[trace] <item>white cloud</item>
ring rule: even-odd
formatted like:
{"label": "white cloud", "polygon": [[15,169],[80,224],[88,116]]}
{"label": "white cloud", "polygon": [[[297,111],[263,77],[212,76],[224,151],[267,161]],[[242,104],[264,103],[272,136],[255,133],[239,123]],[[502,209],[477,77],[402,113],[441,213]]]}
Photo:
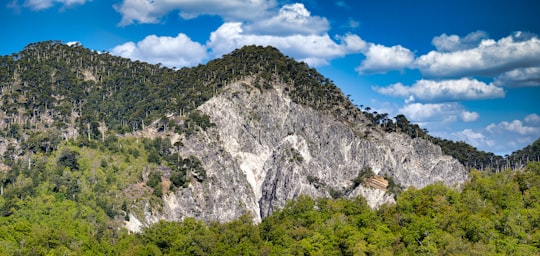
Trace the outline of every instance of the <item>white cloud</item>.
{"label": "white cloud", "polygon": [[451,137],[453,137],[454,140],[459,141],[464,141],[473,146],[477,148],[484,149],[493,147],[496,143],[495,141],[487,137],[481,132],[476,132],[471,129],[465,129],[462,131],[453,133]]}
{"label": "white cloud", "polygon": [[[204,46],[211,54],[210,58],[216,58],[246,45],[272,45],[284,53],[308,64],[314,66],[326,65],[332,59],[345,56],[346,54],[364,52],[368,44],[357,35],[349,34],[332,38],[328,35],[329,23],[326,19],[316,16],[312,16],[302,3],[283,5],[279,10],[268,8],[275,5],[274,1],[263,1],[259,0],[251,1],[246,7],[242,7],[242,12],[250,12],[250,5],[262,7],[265,11],[256,19],[250,19],[249,15],[244,17],[237,17],[228,12],[228,8],[238,5],[239,1],[224,2],[220,1],[193,1],[187,4],[188,1],[169,1],[167,5],[163,2],[156,2],[125,0],[122,5],[116,7],[118,11],[124,14],[123,25],[131,24],[133,22],[159,22],[159,17],[164,13],[179,9],[181,13],[212,14],[221,15],[225,20],[234,18],[238,21],[228,21],[212,32]],[[143,58],[141,51],[132,53],[133,45],[128,43],[118,46],[114,52],[123,56],[134,56],[138,59],[149,60],[157,58],[153,55],[154,51],[146,50]],[[192,64],[204,58],[200,57],[187,64]],[[166,65],[172,61],[159,61]],[[206,7],[198,11],[201,6]],[[217,3],[213,6],[210,2]],[[166,58],[161,55],[156,57]],[[135,48],[140,49],[140,45]]]}
{"label": "white cloud", "polygon": [[[536,126],[528,126],[520,120],[514,120],[512,121],[504,121],[497,124],[492,123],[486,127],[489,132],[495,134],[501,134],[509,132],[514,133],[521,135],[533,135],[540,136],[540,127]],[[536,117],[531,117],[534,118]]]}
{"label": "white cloud", "polygon": [[90,0],[25,0],[23,6],[29,8],[33,10],[42,10],[47,9],[51,7],[55,4],[58,3],[63,5],[63,7],[70,7],[77,4],[83,5],[87,2],[92,1]]}
{"label": "white cloud", "polygon": [[[520,68],[540,66],[540,41],[536,35],[522,32],[517,32],[512,35],[501,39],[497,41],[490,39],[485,39],[481,40],[477,47],[460,50],[448,52],[440,51],[432,51],[425,55],[420,56],[415,62],[416,66],[424,75],[442,77],[454,77],[474,75],[494,75]],[[446,38],[439,37],[435,43],[437,47],[446,50],[455,50],[465,46],[459,41],[454,45],[449,44],[456,39],[449,39],[447,35]]]}
{"label": "white cloud", "polygon": [[519,87],[540,86],[540,66],[535,67],[520,68],[509,71],[502,74],[496,77],[495,78],[494,83],[498,86],[502,86],[514,88]]}
{"label": "white cloud", "polygon": [[294,4],[284,5],[279,11],[277,15],[267,19],[261,19],[245,26],[245,32],[252,33],[270,35],[282,35],[301,34],[305,35],[314,34],[319,34],[324,33],[329,30],[329,21],[325,18],[310,15],[312,14],[307,10],[303,4],[299,3]]}
{"label": "white cloud", "polygon": [[477,132],[485,136],[486,140],[493,141],[493,145],[484,145],[480,143],[474,144],[476,140],[465,140],[472,144],[470,145],[481,147],[482,150],[493,152],[503,155],[504,154],[508,154],[529,145],[540,137],[540,116],[535,113],[528,115],[522,120],[503,121],[498,123],[491,123],[483,129]]}
{"label": "white cloud", "polygon": [[[526,135],[518,134],[502,130],[494,134],[494,133],[489,132],[489,128],[493,129],[493,127],[489,126],[484,129],[465,129],[461,131],[445,134],[444,137],[457,141],[463,141],[481,150],[494,153],[498,155],[504,155],[523,148],[536,140],[540,134],[534,134]],[[494,123],[493,126],[497,126]]]}
{"label": "white cloud", "polygon": [[540,124],[540,116],[538,114],[534,113],[526,116],[524,120],[525,123],[535,125]]}
{"label": "white cloud", "polygon": [[501,128],[507,131],[518,133],[522,135],[533,134],[538,132],[539,128],[537,127],[532,127],[524,125],[521,121],[517,120],[515,120],[511,122],[502,122],[499,124],[499,128]]}
{"label": "white cloud", "polygon": [[49,8],[53,6],[53,0],[26,0],[23,5],[33,10],[41,10]]}
{"label": "white cloud", "polygon": [[160,22],[161,18],[173,11],[177,11],[182,18],[187,19],[191,19],[203,15],[216,15],[222,17],[225,21],[240,20],[255,20],[269,16],[269,10],[277,5],[275,0],[252,0],[248,1],[242,0],[230,0],[226,1],[220,0],[177,0],[159,1],[137,0],[125,0],[120,4],[113,7],[122,15],[122,19],[120,23],[123,26],[135,23],[156,23]]}
{"label": "white cloud", "polygon": [[502,121],[498,123],[492,123],[490,124],[480,131],[487,138],[496,142],[491,149],[484,147],[483,150],[504,154],[510,153],[514,151],[522,148],[532,143],[540,137],[540,117],[535,113],[528,115],[522,120]]}
{"label": "white cloud", "polygon": [[136,43],[132,42],[128,42],[115,47],[111,50],[111,54],[133,59],[139,60],[155,64],[160,63],[166,66],[173,67],[179,67],[191,66],[199,64],[208,57],[207,51],[205,46],[193,41],[187,36],[181,33],[174,37],[151,35]]}
{"label": "white cloud", "polygon": [[438,51],[445,52],[450,52],[470,49],[474,48],[478,46],[482,40],[487,38],[487,34],[482,31],[477,31],[469,34],[463,38],[461,38],[457,35],[449,35],[443,34],[440,36],[433,38],[432,43],[437,49]]}
{"label": "white cloud", "polygon": [[414,54],[410,50],[399,45],[388,47],[382,45],[374,44],[370,44],[366,51],[362,53],[367,57],[356,69],[356,71],[362,74],[368,74],[385,73],[391,70],[401,70],[412,66],[414,59]]}
{"label": "white cloud", "polygon": [[465,122],[471,122],[475,121],[479,118],[479,114],[476,112],[463,111],[461,114],[461,120]]}
{"label": "white cloud", "polygon": [[[287,55],[292,56],[313,66],[325,65],[332,59],[354,52],[358,52],[365,48],[366,42],[356,35],[348,34],[337,38],[338,42],[333,40],[326,34],[320,35],[304,35],[298,34],[286,36],[262,35],[244,33],[243,24],[239,22],[227,22],[211,33],[210,38],[205,46],[193,41],[184,34],[180,33],[177,37],[171,37],[151,35],[138,43],[128,42],[117,46],[110,50],[112,54],[153,63],[161,63],[167,66],[174,67],[192,66],[200,63],[209,57],[215,58],[246,45],[271,45],[278,48]],[[207,55],[209,50],[213,56]]]}
{"label": "white cloud", "polygon": [[368,47],[368,43],[366,42],[357,35],[353,34],[348,34],[344,36],[339,36],[337,39],[341,41],[345,51],[351,53],[355,53],[364,51]]}
{"label": "white cloud", "polygon": [[399,108],[399,113],[403,114],[413,122],[417,122],[426,124],[432,122],[440,123],[441,122],[446,123],[455,122],[459,118],[467,122],[474,121],[473,118],[478,118],[478,114],[473,112],[469,112],[465,110],[463,106],[457,103],[439,103],[433,104],[411,103],[412,104],[407,104],[400,109]]}
{"label": "white cloud", "polygon": [[414,96],[412,95],[410,95],[406,100],[405,98],[405,103],[407,104],[414,103],[416,100]]}
{"label": "white cloud", "polygon": [[373,87],[374,90],[382,94],[397,97],[401,97],[411,99],[411,95],[414,99],[424,101],[436,101],[459,100],[472,100],[496,98],[501,98],[505,96],[505,92],[502,88],[473,79],[467,78],[462,78],[455,80],[445,80],[439,81],[427,80],[421,79],[411,86],[406,86],[400,83],[393,84],[387,87]]}
{"label": "white cloud", "polygon": [[348,35],[338,38],[339,43],[337,43],[326,34],[320,35],[304,35],[298,34],[285,36],[263,35],[245,33],[241,22],[229,22],[224,24],[215,31],[211,33],[210,39],[207,43],[207,47],[210,48],[214,57],[218,57],[233,50],[246,45],[271,45],[279,49],[286,54],[294,57],[309,64],[314,66],[326,64],[330,60],[334,58],[343,56],[348,53],[357,52],[364,48],[366,43],[355,35]]}
{"label": "white cloud", "polygon": [[536,121],[537,118],[540,123],[540,116],[534,114],[529,115],[523,120],[503,121],[497,124],[493,123],[484,128],[474,129],[465,129],[461,131],[448,133],[442,132],[441,136],[456,141],[464,141],[480,150],[491,152],[500,155],[510,154],[512,152],[521,149],[535,141],[540,137],[540,129],[538,126],[530,125],[526,125],[527,121]]}

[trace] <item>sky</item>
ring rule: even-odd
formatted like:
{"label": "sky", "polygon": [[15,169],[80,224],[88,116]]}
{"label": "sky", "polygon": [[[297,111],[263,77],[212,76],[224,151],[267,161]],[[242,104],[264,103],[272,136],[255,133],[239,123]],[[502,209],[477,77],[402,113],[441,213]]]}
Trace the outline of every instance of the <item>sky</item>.
{"label": "sky", "polygon": [[9,0],[0,2],[0,55],[9,55],[21,50],[30,43],[48,40],[60,40],[66,43],[78,42],[87,48],[120,56],[175,68],[189,67],[208,62],[245,45],[272,45],[294,59],[305,62],[333,81],[358,106],[394,116],[404,113],[409,120],[428,130],[434,136],[468,143],[481,150],[504,156],[522,148],[540,138],[540,3],[536,0],[462,0],[444,1],[422,0],[371,0],[284,1],[278,0]]}

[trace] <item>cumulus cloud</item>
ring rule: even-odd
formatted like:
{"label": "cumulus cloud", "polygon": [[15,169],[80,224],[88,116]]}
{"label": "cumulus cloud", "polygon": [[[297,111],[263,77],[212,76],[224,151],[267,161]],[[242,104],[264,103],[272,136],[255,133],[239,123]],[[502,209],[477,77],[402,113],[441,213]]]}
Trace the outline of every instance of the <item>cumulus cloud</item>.
{"label": "cumulus cloud", "polygon": [[[351,34],[336,36],[332,38],[328,35],[329,23],[326,18],[311,15],[304,5],[299,3],[285,5],[278,9],[269,8],[275,6],[275,1],[253,0],[241,8],[243,13],[250,12],[250,8],[256,6],[265,10],[263,14],[258,15],[259,19],[251,19],[250,13],[240,17],[228,11],[230,7],[239,5],[240,1],[193,1],[189,4],[185,1],[156,2],[125,0],[120,6],[116,6],[117,10],[123,14],[123,20],[120,24],[127,25],[135,22],[146,23],[159,22],[159,17],[173,10],[180,10],[181,17],[188,18],[187,12],[195,15],[210,14],[221,15],[226,21],[221,26],[211,33],[204,46],[210,54],[209,58],[216,58],[246,45],[270,45],[276,47],[286,54],[315,67],[327,64],[330,60],[350,54],[365,51],[368,44],[357,35]],[[132,42],[117,47],[113,53],[123,54],[122,56],[134,56],[138,59],[148,60],[167,57],[163,55],[152,57],[153,51],[143,50]],[[204,58],[197,58],[191,62],[199,61]],[[172,63],[166,59],[163,64]],[[141,57],[143,51],[145,57]],[[188,59],[183,59],[185,63]],[[199,54],[195,56],[203,56]]]}
{"label": "cumulus cloud", "polygon": [[267,19],[261,19],[250,24],[245,27],[246,32],[269,35],[282,35],[301,34],[305,35],[314,34],[319,34],[324,33],[329,30],[329,21],[325,18],[310,15],[312,14],[307,10],[303,4],[299,3],[294,4],[284,5],[279,11],[277,15]]}
{"label": "cumulus cloud", "polygon": [[508,122],[509,121],[504,121],[497,124],[493,123],[489,125],[488,125],[486,129],[491,133],[500,133],[509,132],[516,133],[522,135],[528,135],[539,134],[540,132],[540,128],[536,126],[528,126],[525,124],[520,120],[515,120]]}
{"label": "cumulus cloud", "polygon": [[457,35],[449,35],[443,34],[440,36],[436,37],[432,40],[432,44],[435,46],[438,51],[445,52],[449,52],[465,50],[470,49],[477,47],[482,40],[487,39],[487,34],[482,31],[477,31],[469,34],[463,38],[462,38]]}
{"label": "cumulus cloud", "polygon": [[[482,39],[476,47],[472,48],[468,45],[463,43],[458,40],[455,44],[449,43],[453,40],[448,36],[442,36],[435,39],[437,48],[445,50],[446,51],[432,51],[416,59],[415,65],[424,75],[440,77],[454,77],[474,75],[494,75],[520,68],[535,67],[540,66],[540,41],[536,35],[522,32],[516,32],[514,34],[496,41],[491,39]],[[461,47],[466,49],[459,50]]]}
{"label": "cumulus cloud", "polygon": [[357,52],[364,48],[366,44],[362,39],[355,35],[347,35],[338,38],[339,43],[335,41],[326,34],[318,35],[312,34],[306,35],[298,34],[283,36],[263,35],[244,33],[243,23],[238,22],[228,22],[219,27],[217,30],[211,33],[207,46],[211,49],[213,56],[218,57],[233,50],[241,47],[245,45],[271,45],[278,48],[286,54],[294,57],[301,61],[304,61],[311,65],[316,66],[326,64],[330,60],[334,58],[343,56],[348,53]]}
{"label": "cumulus cloud", "polygon": [[181,33],[174,37],[151,35],[136,43],[132,42],[128,42],[115,47],[111,50],[111,54],[156,64],[160,63],[166,66],[173,67],[179,67],[191,66],[199,64],[208,57],[206,47],[196,42],[192,41],[189,37]]}
{"label": "cumulus cloud", "polygon": [[481,133],[488,139],[497,142],[490,148],[484,147],[484,150],[499,152],[502,154],[506,154],[524,147],[537,140],[540,136],[540,116],[535,113],[528,115],[521,120],[503,121],[496,123],[491,123],[483,129],[479,131]]}
{"label": "cumulus cloud", "polygon": [[465,122],[471,122],[475,121],[479,118],[479,114],[476,112],[463,111],[461,114],[461,120]]}
{"label": "cumulus cloud", "polygon": [[23,2],[23,6],[29,8],[33,10],[42,10],[47,9],[53,6],[58,3],[63,5],[61,6],[65,7],[70,7],[74,5],[79,4],[81,5],[92,0],[27,0]]}
{"label": "cumulus cloud", "polygon": [[498,86],[503,86],[512,88],[521,87],[525,87],[540,86],[540,66],[535,67],[520,68],[509,71],[502,74],[496,77],[495,76],[494,84]]}
{"label": "cumulus cloud", "polygon": [[502,88],[473,79],[469,78],[460,78],[462,79],[437,81],[421,79],[411,86],[406,86],[400,83],[398,83],[385,87],[373,87],[373,89],[379,93],[395,97],[400,97],[419,100],[424,101],[436,101],[459,100],[475,100],[482,99],[501,98],[505,96],[505,92]]}
{"label": "cumulus cloud", "polygon": [[453,139],[457,141],[464,141],[473,146],[477,148],[490,148],[497,144],[494,140],[487,137],[481,132],[476,132],[471,129],[464,129],[463,131],[457,132],[452,134]]}
{"label": "cumulus cloud", "polygon": [[415,103],[407,104],[400,109],[399,108],[399,113],[403,114],[407,117],[414,122],[422,123],[424,124],[432,122],[441,123],[439,122],[447,123],[454,122],[460,119],[466,122],[470,122],[474,121],[479,118],[479,113],[466,111],[463,106],[457,103],[452,102],[450,103],[431,103],[427,104],[419,103]]}
{"label": "cumulus cloud", "polygon": [[534,113],[527,116],[522,120],[502,121],[498,123],[491,123],[485,127],[472,129],[468,128],[461,131],[447,133],[443,133],[442,136],[456,141],[464,141],[473,146],[481,150],[491,152],[500,155],[505,155],[529,145],[540,137],[540,127],[537,125],[540,124],[540,116]]}
{"label": "cumulus cloud", "polygon": [[118,25],[124,26],[136,23],[156,23],[160,22],[161,18],[173,11],[177,11],[180,16],[185,19],[191,19],[203,15],[216,15],[222,17],[225,21],[240,20],[255,20],[269,15],[269,10],[277,5],[275,0],[252,0],[248,1],[240,0],[230,0],[226,1],[220,0],[188,0],[151,1],[145,0],[123,0],[121,4],[114,6],[115,10],[122,15],[122,19]]}
{"label": "cumulus cloud", "polygon": [[400,45],[389,47],[377,44],[370,44],[366,51],[362,52],[367,57],[355,70],[361,74],[368,74],[385,73],[391,70],[401,70],[411,66],[414,60],[414,55],[409,49],[405,48]]}
{"label": "cumulus cloud", "polygon": [[528,124],[535,125],[539,125],[540,123],[540,116],[537,114],[535,113],[527,115],[524,119],[524,122]]}

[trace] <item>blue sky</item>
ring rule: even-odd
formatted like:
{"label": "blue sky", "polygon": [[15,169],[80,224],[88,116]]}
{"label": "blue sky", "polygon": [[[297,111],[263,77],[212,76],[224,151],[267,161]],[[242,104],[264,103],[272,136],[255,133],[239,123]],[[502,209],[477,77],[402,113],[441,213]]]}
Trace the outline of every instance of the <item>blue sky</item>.
{"label": "blue sky", "polygon": [[490,1],[480,0],[435,1],[431,0],[389,0],[383,1],[343,0],[339,1],[215,0],[7,0],[0,7],[0,55],[8,55],[19,51],[29,43],[47,40],[61,40],[65,42],[79,42],[87,48],[126,57],[178,68],[200,64],[248,44],[273,45],[289,56],[307,62],[336,83],[358,105],[368,106],[373,110],[394,116],[401,113],[430,131],[431,135],[454,140],[463,140],[480,149],[502,155],[518,150],[540,137],[540,16],[540,3],[535,0]]}

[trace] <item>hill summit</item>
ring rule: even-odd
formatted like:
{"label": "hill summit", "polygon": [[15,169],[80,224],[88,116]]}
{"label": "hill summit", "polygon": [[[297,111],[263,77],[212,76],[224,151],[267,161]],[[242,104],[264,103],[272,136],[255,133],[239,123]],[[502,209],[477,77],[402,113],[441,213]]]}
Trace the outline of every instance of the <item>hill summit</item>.
{"label": "hill summit", "polygon": [[86,49],[79,45],[68,46],[59,42],[51,41],[28,45],[22,52],[0,58],[1,105],[0,114],[2,169],[2,193],[8,195],[2,210],[5,216],[17,211],[17,202],[41,193],[81,204],[93,202],[113,220],[135,231],[160,219],[175,220],[194,217],[208,221],[228,221],[248,213],[258,222],[298,196],[345,198],[365,197],[371,207],[394,201],[394,195],[410,185],[419,188],[440,181],[448,185],[461,184],[467,179],[467,169],[455,159],[445,154],[402,117],[394,121],[384,116],[364,112],[354,106],[330,80],[305,64],[283,55],[273,47],[247,46],[203,65],[177,70],[130,60]]}

